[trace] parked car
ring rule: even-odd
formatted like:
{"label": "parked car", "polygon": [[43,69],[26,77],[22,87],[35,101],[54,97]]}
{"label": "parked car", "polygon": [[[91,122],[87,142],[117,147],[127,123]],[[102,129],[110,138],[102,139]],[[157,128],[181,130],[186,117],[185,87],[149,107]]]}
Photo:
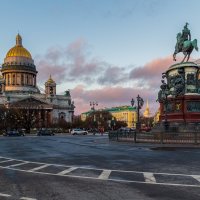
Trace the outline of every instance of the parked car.
{"label": "parked car", "polygon": [[49,129],[41,129],[37,131],[37,136],[51,136],[55,135],[53,131]]}
{"label": "parked car", "polygon": [[118,129],[118,131],[123,132],[129,132],[136,131],[136,129],[134,128],[122,127]]}
{"label": "parked car", "polygon": [[81,129],[76,128],[78,129],[72,129],[71,134],[74,135],[87,135],[88,133],[89,132]]}
{"label": "parked car", "polygon": [[145,132],[150,132],[151,131],[151,127],[141,127],[140,131]]}
{"label": "parked car", "polygon": [[23,131],[15,130],[10,130],[5,132],[4,131],[3,136],[25,136],[25,133]]}

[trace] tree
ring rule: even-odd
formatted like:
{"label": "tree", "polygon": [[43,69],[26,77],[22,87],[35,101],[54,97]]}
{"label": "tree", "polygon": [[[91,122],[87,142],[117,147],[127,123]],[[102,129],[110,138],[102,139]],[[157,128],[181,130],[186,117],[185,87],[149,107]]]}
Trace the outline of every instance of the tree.
{"label": "tree", "polygon": [[142,116],[140,119],[142,125],[148,127],[152,127],[153,125],[153,119],[154,121],[153,117],[146,117]]}
{"label": "tree", "polygon": [[94,109],[94,111],[90,113],[86,119],[85,124],[88,127],[86,128],[93,129],[102,129],[107,130],[109,129],[111,125],[110,123],[113,117],[112,116],[110,112],[104,110],[100,111],[102,110],[95,111]]}
{"label": "tree", "polygon": [[123,121],[115,121],[115,127],[114,125],[113,129],[118,129],[122,127],[127,127],[127,123]]}

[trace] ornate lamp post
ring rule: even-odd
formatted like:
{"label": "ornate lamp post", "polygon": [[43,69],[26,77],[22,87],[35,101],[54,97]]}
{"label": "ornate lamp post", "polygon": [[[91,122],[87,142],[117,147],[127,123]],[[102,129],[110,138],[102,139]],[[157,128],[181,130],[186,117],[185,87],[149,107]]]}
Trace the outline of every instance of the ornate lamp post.
{"label": "ornate lamp post", "polygon": [[95,106],[98,106],[98,102],[93,102],[95,101],[91,102],[90,101],[91,110],[95,111],[93,110],[95,110]]}
{"label": "ornate lamp post", "polygon": [[93,118],[93,124],[94,130],[96,128],[95,124],[96,125],[97,122],[97,126],[98,128],[98,123],[97,121],[96,123],[97,119],[96,116],[94,110],[95,112],[95,106],[98,106],[98,102],[94,101],[91,101],[90,103],[91,109],[93,112],[94,113]]}
{"label": "ornate lamp post", "polygon": [[[140,110],[142,107],[144,103],[144,101],[139,95],[135,98],[137,98],[137,107],[136,105],[137,109],[137,119],[136,128],[139,133],[140,127],[141,129],[140,116]],[[132,108],[134,106],[135,102],[133,98],[132,98],[131,102]]]}

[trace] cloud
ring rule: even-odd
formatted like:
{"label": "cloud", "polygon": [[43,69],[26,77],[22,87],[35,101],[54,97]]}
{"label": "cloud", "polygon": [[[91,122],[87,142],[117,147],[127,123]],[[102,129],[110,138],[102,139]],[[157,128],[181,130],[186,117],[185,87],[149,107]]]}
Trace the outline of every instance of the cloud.
{"label": "cloud", "polygon": [[156,112],[158,107],[158,103],[156,101],[157,95],[157,91],[143,90],[137,89],[129,87],[126,88],[118,86],[116,87],[109,87],[109,86],[99,89],[87,90],[85,86],[81,85],[77,86],[71,90],[71,95],[74,101],[76,106],[75,113],[76,115],[86,111],[90,110],[90,104],[89,106],[90,101],[94,101],[99,103],[97,104],[99,104],[97,108],[101,108],[118,106],[127,105],[131,105],[130,101],[133,97],[135,100],[138,94],[144,99],[145,103],[147,99],[149,100],[150,108],[152,108],[152,113]]}
{"label": "cloud", "polygon": [[[143,98],[145,102],[149,100],[150,109],[152,114],[156,112],[159,106],[159,102],[156,102],[157,96],[160,86],[161,74],[167,70],[173,63],[171,56],[166,58],[162,58],[154,60],[145,64],[144,66],[140,67],[136,67],[128,72],[125,72],[124,68],[109,66],[111,65],[106,65],[108,66],[98,79],[99,83],[108,84],[111,85],[105,85],[99,89],[88,90],[84,85],[80,85],[71,90],[76,106],[76,102],[81,102],[80,108],[77,103],[75,114],[79,114],[83,112],[88,111],[90,108],[89,101],[97,101],[99,104],[98,108],[110,107],[124,105],[130,105],[130,101],[133,97],[135,99],[138,94]],[[127,81],[131,81],[134,80],[136,84],[129,87],[124,87],[120,86],[120,82]],[[143,109],[146,107],[144,105]]]}
{"label": "cloud", "polygon": [[164,72],[169,68],[169,66],[173,64],[174,62],[172,59],[172,57],[168,57],[164,58],[160,58],[152,61],[144,65],[145,66],[137,67],[135,68],[130,71],[130,75],[129,78],[132,79],[137,79],[138,81],[142,81],[143,83],[144,84],[149,86],[149,88],[156,88],[160,85],[161,75]]}
{"label": "cloud", "polygon": [[[71,89],[71,95],[76,107],[75,112],[76,115],[89,110],[90,108],[89,101],[97,101],[99,104],[98,108],[110,107],[126,105],[129,105],[132,98],[136,99],[138,94],[146,101],[148,98],[152,115],[157,111],[159,105],[156,101],[160,85],[161,74],[166,71],[171,64],[173,64],[172,57],[159,58],[151,61],[142,66],[119,66],[108,63],[91,56],[87,42],[83,39],[78,39],[64,48],[59,47],[55,47],[48,50],[44,56],[39,55],[35,61],[37,61],[36,67],[39,72],[38,77],[39,81],[44,83],[48,78],[51,73],[54,80],[58,83],[74,82],[74,86]],[[96,88],[97,84],[99,88]],[[95,89],[88,89],[93,88]]]}
{"label": "cloud", "polygon": [[110,85],[109,84],[113,85],[114,84],[118,84],[122,82],[127,81],[128,75],[125,71],[124,73],[125,69],[124,68],[115,66],[109,66],[108,64],[108,66],[104,71],[102,75],[97,79],[97,81],[99,84],[108,85],[106,84]]}
{"label": "cloud", "polygon": [[88,46],[85,40],[81,39],[79,39],[69,45],[66,50],[66,54],[69,61],[70,62],[68,66],[69,68],[69,76],[72,77],[76,78],[78,77],[85,81],[89,82],[93,80],[93,79],[90,78],[88,79],[89,76],[93,76],[101,71],[102,71],[102,63],[96,58],[90,58],[90,56],[88,52]]}
{"label": "cloud", "polygon": [[80,81],[87,82],[93,82],[95,79],[90,77],[95,77],[95,75],[103,71],[103,62],[101,62],[95,57],[90,58],[88,51],[89,47],[85,40],[80,38],[70,44],[66,48],[58,47],[53,47],[47,50],[46,54],[42,56],[42,55],[36,57],[35,60],[37,68],[39,72],[38,77],[39,82],[43,82],[47,80],[50,74],[52,74],[55,81],[57,82],[72,81],[77,80],[77,76]]}

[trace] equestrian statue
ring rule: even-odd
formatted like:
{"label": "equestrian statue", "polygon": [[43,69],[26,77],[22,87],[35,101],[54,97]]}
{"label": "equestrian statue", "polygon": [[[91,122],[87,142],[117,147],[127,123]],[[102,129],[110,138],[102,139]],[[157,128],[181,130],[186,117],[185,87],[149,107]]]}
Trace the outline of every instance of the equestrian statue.
{"label": "equestrian statue", "polygon": [[[188,61],[193,50],[195,48],[196,52],[197,50],[198,52],[197,39],[193,39],[195,40],[191,41],[191,36],[190,31],[187,26],[190,24],[186,23],[182,31],[182,33],[179,32],[177,35],[177,42],[175,48],[175,50],[173,56],[173,60],[176,61],[176,54],[180,52],[183,52],[184,56],[184,59],[181,61],[184,62],[185,60],[186,59],[186,62]],[[187,57],[187,60],[186,58]]]}

